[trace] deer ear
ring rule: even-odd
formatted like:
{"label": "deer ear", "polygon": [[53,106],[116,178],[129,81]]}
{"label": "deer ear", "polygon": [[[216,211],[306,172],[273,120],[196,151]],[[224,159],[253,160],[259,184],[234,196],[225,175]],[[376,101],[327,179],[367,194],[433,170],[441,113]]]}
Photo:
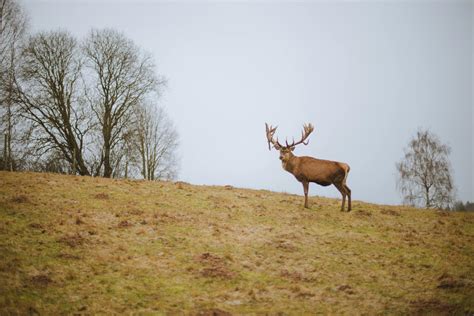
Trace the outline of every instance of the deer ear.
{"label": "deer ear", "polygon": [[293,146],[289,149],[292,151],[294,151],[295,147],[296,146]]}

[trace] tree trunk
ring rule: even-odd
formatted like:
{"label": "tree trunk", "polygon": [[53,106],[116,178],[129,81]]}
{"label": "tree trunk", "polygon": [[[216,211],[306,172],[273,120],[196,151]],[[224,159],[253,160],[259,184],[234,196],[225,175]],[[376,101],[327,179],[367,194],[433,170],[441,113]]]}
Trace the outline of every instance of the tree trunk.
{"label": "tree trunk", "polygon": [[3,164],[2,168],[3,170],[7,170],[8,166],[7,161],[7,141],[8,135],[6,132],[4,135],[4,147],[3,160]]}
{"label": "tree trunk", "polygon": [[103,176],[107,178],[110,178],[112,174],[112,168],[110,162],[110,147],[109,145],[105,145],[104,156],[104,174]]}
{"label": "tree trunk", "polygon": [[141,149],[142,167],[142,174],[144,179],[147,179],[146,164],[146,158],[145,147],[145,143],[144,139],[142,139],[140,140],[141,144]]}
{"label": "tree trunk", "polygon": [[104,122],[103,132],[104,142],[104,172],[103,176],[107,178],[110,178],[112,174],[112,168],[110,160],[111,144],[111,126],[107,123],[110,119],[110,113],[106,112]]}
{"label": "tree trunk", "polygon": [[[82,156],[81,150],[78,148],[76,144],[74,144],[73,157],[74,155],[73,162],[73,169],[78,171],[80,175],[85,176],[90,176],[90,173]],[[76,173],[77,172],[73,173],[76,174]]]}
{"label": "tree trunk", "polygon": [[8,136],[8,165],[9,171],[13,171],[13,161],[11,155],[11,132]]}
{"label": "tree trunk", "polygon": [[11,144],[12,126],[12,99],[14,74],[13,72],[15,51],[14,48],[14,44],[12,41],[11,45],[10,58],[10,66],[8,79],[8,83],[7,112],[7,152],[7,166],[8,170],[13,171],[13,165],[11,152],[12,150]]}
{"label": "tree trunk", "polygon": [[431,189],[427,186],[425,186],[425,207],[428,208],[426,209],[431,208],[431,203],[429,195],[429,189]]}
{"label": "tree trunk", "polygon": [[76,175],[77,170],[76,155],[76,149],[74,146],[73,155],[72,171],[73,176],[74,175]]}
{"label": "tree trunk", "polygon": [[125,179],[128,179],[128,159],[125,164]]}

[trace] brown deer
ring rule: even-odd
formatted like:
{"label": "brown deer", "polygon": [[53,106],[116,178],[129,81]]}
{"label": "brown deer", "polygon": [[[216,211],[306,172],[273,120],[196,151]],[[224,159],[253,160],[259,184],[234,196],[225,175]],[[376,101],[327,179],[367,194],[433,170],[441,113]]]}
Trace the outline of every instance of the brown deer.
{"label": "brown deer", "polygon": [[279,158],[282,162],[282,168],[294,175],[297,180],[303,184],[305,199],[305,203],[304,207],[308,209],[308,193],[309,183],[313,182],[323,186],[328,186],[332,184],[339,190],[342,195],[342,202],[341,211],[344,211],[346,195],[348,198],[348,211],[351,211],[351,191],[346,184],[346,181],[350,168],[348,164],[334,161],[323,160],[305,156],[300,157],[296,156],[292,153],[297,145],[302,144],[307,145],[309,141],[305,141],[314,130],[313,124],[305,124],[300,141],[296,142],[294,141],[290,144],[286,141],[286,146],[281,145],[278,140],[274,141],[273,136],[278,127],[272,127],[265,123],[266,127],[266,134],[268,142],[269,150],[271,150],[271,143],[275,149],[280,151],[280,156]]}

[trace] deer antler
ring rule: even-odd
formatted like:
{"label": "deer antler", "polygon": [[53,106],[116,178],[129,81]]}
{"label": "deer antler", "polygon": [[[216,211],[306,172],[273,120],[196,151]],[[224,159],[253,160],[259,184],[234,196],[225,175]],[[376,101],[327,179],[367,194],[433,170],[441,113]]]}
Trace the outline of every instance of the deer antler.
{"label": "deer antler", "polygon": [[310,123],[308,124],[304,124],[302,133],[301,138],[301,140],[295,143],[294,138],[293,141],[290,145],[286,140],[286,147],[289,148],[293,147],[302,143],[306,146],[309,142],[309,140],[305,142],[305,141],[314,130],[314,126]]}
{"label": "deer antler", "polygon": [[273,138],[273,136],[277,128],[278,127],[272,127],[270,124],[270,126],[266,123],[265,122],[266,128],[266,134],[268,142],[269,150],[271,150],[271,145],[269,144],[273,144],[274,148],[277,150],[278,150],[283,147],[278,141],[278,139],[275,141]]}

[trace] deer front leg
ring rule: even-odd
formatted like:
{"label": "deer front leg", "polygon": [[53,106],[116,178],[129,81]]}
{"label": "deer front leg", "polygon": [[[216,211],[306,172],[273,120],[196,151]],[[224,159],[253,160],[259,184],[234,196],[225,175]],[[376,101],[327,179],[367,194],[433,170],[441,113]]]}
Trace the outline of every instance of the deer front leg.
{"label": "deer front leg", "polygon": [[303,185],[305,198],[305,202],[304,206],[305,208],[309,208],[308,205],[308,194],[309,182],[303,181],[302,183]]}

